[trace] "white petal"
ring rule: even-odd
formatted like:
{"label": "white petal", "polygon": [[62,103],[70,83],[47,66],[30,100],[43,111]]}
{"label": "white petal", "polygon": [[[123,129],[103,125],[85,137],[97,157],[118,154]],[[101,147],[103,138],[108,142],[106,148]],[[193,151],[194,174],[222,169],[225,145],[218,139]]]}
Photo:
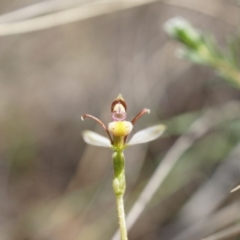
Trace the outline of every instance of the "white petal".
{"label": "white petal", "polygon": [[112,146],[109,139],[94,132],[89,130],[84,130],[86,131],[83,131],[82,135],[85,142],[91,145],[105,147],[110,147]]}
{"label": "white petal", "polygon": [[133,136],[129,142],[127,144],[128,146],[138,144],[149,142],[154,140],[161,136],[164,131],[166,127],[164,125],[160,124],[142,130],[133,135]]}

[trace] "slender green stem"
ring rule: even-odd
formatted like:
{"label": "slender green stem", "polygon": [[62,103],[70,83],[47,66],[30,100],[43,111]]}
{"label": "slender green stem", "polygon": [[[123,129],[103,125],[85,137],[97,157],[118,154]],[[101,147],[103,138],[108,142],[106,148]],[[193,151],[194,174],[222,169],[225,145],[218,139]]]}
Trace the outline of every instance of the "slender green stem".
{"label": "slender green stem", "polygon": [[113,154],[113,161],[114,173],[113,188],[116,198],[117,207],[119,224],[121,237],[121,240],[127,240],[127,231],[125,218],[124,205],[123,197],[125,192],[126,185],[125,176],[125,161],[123,152],[121,148],[118,148]]}
{"label": "slender green stem", "polygon": [[118,217],[120,230],[121,236],[121,240],[125,240],[129,239],[127,237],[127,232],[125,216],[124,208],[124,204],[123,195],[119,195],[121,196],[116,196],[116,200],[118,213]]}

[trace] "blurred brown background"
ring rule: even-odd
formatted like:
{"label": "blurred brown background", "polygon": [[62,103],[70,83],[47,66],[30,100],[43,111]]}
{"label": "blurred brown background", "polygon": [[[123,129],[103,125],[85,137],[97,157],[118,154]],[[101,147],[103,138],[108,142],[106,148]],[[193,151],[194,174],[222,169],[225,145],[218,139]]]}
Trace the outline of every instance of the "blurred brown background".
{"label": "blurred brown background", "polygon": [[[151,108],[151,114],[141,119],[136,126],[135,131],[162,121],[168,126],[168,130],[162,138],[148,144],[133,147],[126,150],[127,193],[125,197],[126,211],[129,212],[140,193],[165,155],[171,148],[175,142],[188,128],[196,116],[202,116],[202,110],[240,98],[240,92],[224,82],[208,68],[194,65],[187,61],[176,58],[177,44],[169,39],[163,29],[164,22],[173,17],[182,16],[198,28],[214,34],[222,48],[228,35],[235,32],[239,22],[240,6],[239,1],[178,0],[173,1],[146,1],[144,5],[110,7],[115,3],[103,2],[99,7],[108,9],[108,13],[101,13],[93,7],[94,14],[88,18],[42,30],[10,35],[0,36],[0,217],[0,240],[82,240],[111,239],[118,227],[114,196],[112,192],[112,172],[111,153],[109,149],[88,146],[82,141],[81,132],[86,128],[105,134],[92,120],[81,121],[81,115],[87,113],[97,116],[107,124],[110,120],[110,104],[121,92],[128,104],[128,116],[131,120],[143,107]],[[226,124],[209,132],[187,151],[176,165],[170,175],[159,189],[129,232],[129,239],[197,240],[237,223],[240,215],[239,193],[229,194],[230,190],[238,184],[240,177],[240,160],[237,145],[240,139],[239,123],[236,119],[235,125]],[[61,1],[1,0],[0,5],[0,13],[5,14],[9,12],[35,5],[53,3],[57,6]],[[57,11],[43,12],[40,16],[75,8],[84,8],[99,1],[76,1],[71,5]],[[235,235],[224,239],[240,239]]]}

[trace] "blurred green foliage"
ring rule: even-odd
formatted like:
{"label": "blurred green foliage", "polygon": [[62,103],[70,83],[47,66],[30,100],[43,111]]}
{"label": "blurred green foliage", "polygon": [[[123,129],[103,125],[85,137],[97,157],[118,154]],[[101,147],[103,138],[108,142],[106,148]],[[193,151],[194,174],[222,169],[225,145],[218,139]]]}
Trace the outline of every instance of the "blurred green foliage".
{"label": "blurred green foliage", "polygon": [[239,68],[240,62],[239,58],[240,40],[239,35],[237,34],[229,39],[227,49],[223,50],[219,47],[215,39],[212,35],[204,33],[194,28],[189,22],[184,19],[180,18],[175,18],[168,21],[165,25],[165,29],[169,36],[183,44],[183,48],[178,52],[179,56],[186,58],[195,63],[200,64],[206,65],[213,68],[220,76],[226,80],[230,81],[234,86],[240,88],[240,72]]}

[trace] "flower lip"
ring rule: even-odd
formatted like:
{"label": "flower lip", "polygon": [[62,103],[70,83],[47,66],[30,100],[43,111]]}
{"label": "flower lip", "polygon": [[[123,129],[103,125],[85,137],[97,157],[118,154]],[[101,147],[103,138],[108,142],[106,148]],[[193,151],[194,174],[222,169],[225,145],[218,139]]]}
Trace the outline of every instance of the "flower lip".
{"label": "flower lip", "polygon": [[125,112],[120,111],[118,112],[113,112],[112,117],[114,121],[122,121],[126,119],[126,115],[127,116]]}

